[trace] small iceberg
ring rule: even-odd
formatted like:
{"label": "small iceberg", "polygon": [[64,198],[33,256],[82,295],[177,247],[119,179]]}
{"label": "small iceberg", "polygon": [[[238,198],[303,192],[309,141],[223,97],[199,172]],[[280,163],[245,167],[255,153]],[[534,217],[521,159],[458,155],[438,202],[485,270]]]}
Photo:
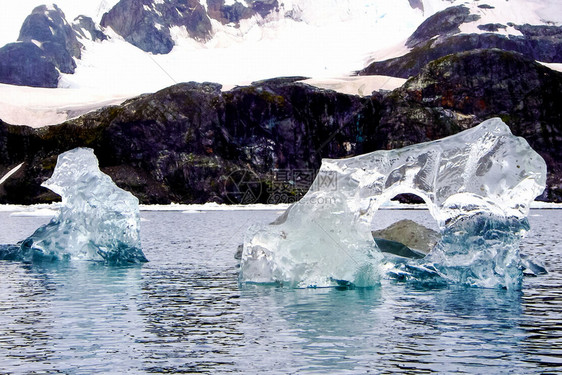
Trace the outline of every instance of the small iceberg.
{"label": "small iceberg", "polygon": [[141,249],[139,203],[137,198],[116,186],[110,177],[99,170],[98,161],[91,148],[77,148],[59,155],[53,176],[41,185],[60,195],[62,199],[60,210],[49,223],[39,228],[29,237],[17,245],[0,246],[0,259],[18,260],[23,262],[78,260],[98,261],[114,265],[148,262]]}
{"label": "small iceberg", "polygon": [[[513,135],[508,126],[498,118],[492,118],[473,128],[443,139],[388,151],[378,151],[346,159],[324,159],[320,170],[311,188],[301,200],[288,208],[280,218],[269,225],[249,228],[241,254],[240,277],[241,283],[274,283],[291,287],[329,287],[343,284],[364,287],[378,285],[381,279],[400,275],[399,279],[419,281],[433,280],[439,283],[457,283],[471,286],[516,289],[521,287],[524,266],[519,253],[520,240],[529,229],[527,218],[531,202],[544,190],[546,181],[546,164],[524,139]],[[401,248],[387,239],[374,240],[370,228],[377,219],[378,209],[394,196],[405,193],[415,194],[424,200],[439,229],[437,241],[426,256],[414,246]],[[388,258],[381,249],[402,259],[389,269]],[[437,237],[420,229],[420,234],[430,243]]]}

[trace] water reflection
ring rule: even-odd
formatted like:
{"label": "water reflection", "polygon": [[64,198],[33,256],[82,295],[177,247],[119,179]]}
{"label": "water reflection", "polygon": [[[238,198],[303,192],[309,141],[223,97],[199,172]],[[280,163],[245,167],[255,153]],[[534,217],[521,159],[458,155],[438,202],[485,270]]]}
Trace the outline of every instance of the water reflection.
{"label": "water reflection", "polygon": [[[527,370],[533,368],[526,362],[522,343],[525,338],[525,330],[520,327],[522,316],[521,294],[503,290],[483,290],[474,288],[454,287],[428,290],[410,285],[389,283],[381,288],[362,290],[297,290],[289,291],[272,288],[247,287],[242,291],[241,308],[244,312],[248,350],[265,356],[273,348],[291,354],[282,360],[286,367],[289,362],[295,370],[315,373],[337,368],[338,373],[376,371],[406,372],[423,369],[441,372],[455,371],[460,368],[469,371],[503,372]],[[260,370],[273,367],[277,364],[266,362]],[[260,310],[259,316],[250,312]]]}
{"label": "water reflection", "polygon": [[543,277],[533,277],[525,279],[523,294],[523,309],[525,318],[521,325],[527,333],[523,344],[525,352],[528,353],[527,360],[536,367],[538,372],[547,373],[562,372],[562,251],[562,240],[560,236],[562,232],[561,210],[532,210],[529,219],[533,231],[524,240],[522,252],[530,255],[545,265],[549,273]]}
{"label": "water reflection", "polygon": [[28,265],[14,262],[0,262],[0,304],[2,311],[0,315],[0,349],[2,353],[2,363],[7,368],[28,372],[39,371],[86,372],[90,370],[101,371],[130,370],[130,363],[123,363],[122,356],[135,356],[129,349],[139,322],[135,300],[140,292],[140,267],[110,268],[88,262],[78,262],[74,264]]}
{"label": "water reflection", "polygon": [[[273,374],[302,373],[335,373],[339,374],[436,372],[499,373],[554,373],[562,371],[562,265],[559,239],[544,233],[559,216],[541,211],[535,222],[540,231],[524,240],[525,251],[543,261],[550,273],[543,277],[525,278],[523,292],[450,286],[429,289],[419,285],[385,280],[380,288],[347,290],[325,289],[288,289],[250,285],[239,288],[233,254],[244,233],[230,229],[232,222],[243,223],[250,219],[270,222],[276,213],[210,213],[186,215],[179,213],[152,213],[145,215],[143,249],[151,262],[139,267],[107,267],[89,262],[53,265],[28,265],[0,260],[0,373],[68,373],[72,374],[111,373],[264,373]],[[218,228],[209,236],[209,226]],[[408,212],[395,212],[391,215],[404,215]]]}
{"label": "water reflection", "polygon": [[50,345],[53,340],[50,334],[52,319],[52,315],[48,310],[49,301],[43,298],[45,292],[51,291],[54,287],[49,281],[37,276],[29,270],[29,266],[15,263],[0,263],[0,349],[3,355],[3,361],[7,368],[19,368],[21,362],[25,368],[24,362],[37,362],[51,359],[54,353]]}

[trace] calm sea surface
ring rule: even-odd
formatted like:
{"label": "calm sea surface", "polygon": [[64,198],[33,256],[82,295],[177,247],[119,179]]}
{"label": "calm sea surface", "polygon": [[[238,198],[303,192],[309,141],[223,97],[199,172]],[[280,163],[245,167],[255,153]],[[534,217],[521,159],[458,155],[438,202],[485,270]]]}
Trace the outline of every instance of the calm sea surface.
{"label": "calm sea surface", "polygon": [[[320,289],[294,290],[261,286],[239,286],[237,282],[237,263],[233,256],[246,228],[252,223],[267,223],[279,215],[276,211],[143,212],[142,233],[143,249],[150,262],[142,266],[113,268],[85,262],[56,266],[35,266],[0,260],[0,373],[131,374],[156,373],[234,373],[255,374],[470,373],[495,374],[562,373],[562,210],[531,210],[531,231],[521,250],[545,264],[549,275],[525,278],[523,291],[489,290],[454,286],[428,289],[385,279],[379,288],[350,290]],[[0,211],[0,243],[14,243],[30,234],[49,218],[16,216]],[[433,222],[425,210],[385,210],[379,212],[377,226],[384,227],[399,219],[409,218],[430,226]]]}

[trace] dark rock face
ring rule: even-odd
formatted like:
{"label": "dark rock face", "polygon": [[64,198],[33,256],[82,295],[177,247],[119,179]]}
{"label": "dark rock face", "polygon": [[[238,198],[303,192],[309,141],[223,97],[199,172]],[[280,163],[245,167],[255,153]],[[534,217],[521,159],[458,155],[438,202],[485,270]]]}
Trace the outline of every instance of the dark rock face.
{"label": "dark rock face", "polygon": [[219,21],[224,24],[232,23],[237,24],[242,20],[250,18],[258,14],[264,18],[272,12],[278,10],[279,5],[277,0],[252,0],[246,1],[247,6],[237,1],[231,5],[226,5],[224,0],[207,0],[207,12],[210,17]]}
{"label": "dark rock face", "polygon": [[224,24],[233,23],[238,24],[241,20],[250,18],[255,15],[255,11],[249,8],[238,2],[231,5],[225,5],[225,0],[207,0],[207,13],[210,17],[219,21]]}
{"label": "dark rock face", "polygon": [[151,0],[120,0],[108,13],[104,14],[100,24],[104,27],[110,27],[127,41],[145,51],[158,54],[165,54],[170,52],[174,45],[170,32],[170,27],[176,26],[185,27],[191,37],[197,40],[203,41],[209,39],[211,35],[211,23],[202,5],[196,0],[174,0],[158,3]]}
{"label": "dark rock face", "polygon": [[248,0],[246,1],[251,8],[253,10],[265,18],[269,14],[275,10],[277,10],[279,6],[278,0]]}
{"label": "dark rock face", "polygon": [[36,87],[48,87],[52,88],[57,87],[59,74],[54,63],[53,63],[45,57],[42,50],[33,43],[10,43],[0,49],[0,82],[8,84],[29,86]]}
{"label": "dark rock face", "polygon": [[[407,81],[400,91],[406,94],[405,100],[411,100],[434,107],[442,107],[483,118],[508,113],[526,123],[531,121],[552,123],[560,119],[560,113],[552,112],[540,112],[541,108],[553,108],[562,103],[560,80],[562,74],[534,62],[517,53],[512,53],[496,49],[489,50],[476,50],[445,57],[429,64],[415,77]],[[546,113],[555,117],[543,117]],[[537,103],[537,96],[541,100]]]}
{"label": "dark rock face", "polygon": [[76,64],[73,58],[80,58],[82,45],[78,42],[75,32],[66,20],[63,12],[57,7],[50,9],[43,5],[35,8],[23,23],[18,40],[24,42],[31,42],[34,40],[40,43],[40,47],[44,52],[45,57],[53,62],[62,73],[74,73]]}
{"label": "dark rock face", "polygon": [[559,27],[546,26],[541,28],[542,32],[550,36],[535,36],[530,33],[526,35],[517,37],[513,36],[509,37],[496,34],[459,34],[443,38],[439,37],[414,48],[407,54],[403,56],[379,62],[374,62],[358,73],[361,75],[368,75],[379,74],[407,78],[418,74],[425,65],[434,60],[450,54],[478,49],[487,49],[496,48],[508,51],[518,52],[532,59],[547,62],[562,62],[562,32]]}
{"label": "dark rock face", "polygon": [[43,5],[35,8],[23,23],[18,40],[21,43],[11,43],[0,49],[0,82],[10,84],[40,87],[57,87],[59,76],[59,71],[65,73],[74,73],[76,66],[74,58],[80,58],[82,45],[77,39],[75,32],[66,20],[63,12],[56,6],[51,9]]}
{"label": "dark rock face", "polygon": [[523,25],[513,25],[514,27],[527,37],[544,38],[551,38],[555,40],[555,41],[560,39],[562,34],[562,26],[552,26],[534,25],[530,25],[527,24]]}
{"label": "dark rock face", "polygon": [[[453,132],[472,126],[490,117],[501,117],[510,127],[515,135],[524,137],[537,152],[546,160],[548,168],[548,188],[543,198],[558,201],[562,201],[562,161],[554,155],[560,155],[562,148],[562,74],[545,67],[517,53],[495,50],[477,50],[444,57],[429,64],[416,76],[407,81],[405,85],[391,93],[383,103],[382,124],[386,124],[389,135],[386,147],[399,147],[405,138],[421,142],[435,137],[436,133]],[[417,138],[406,130],[418,127]]]}
{"label": "dark rock face", "polygon": [[[60,125],[37,129],[0,124],[0,176],[24,161],[23,168],[0,186],[0,203],[29,203],[51,200],[53,196],[38,185],[52,173],[58,153],[80,146],[94,147],[103,171],[107,173],[122,187],[134,193],[144,203],[162,203],[171,202],[198,203],[210,201],[229,202],[229,176],[244,169],[260,190],[258,202],[271,202],[278,172],[316,170],[323,157],[340,158],[381,149],[390,149],[439,138],[459,132],[494,116],[501,116],[516,135],[525,137],[533,148],[546,159],[548,167],[548,188],[542,199],[562,202],[562,162],[558,157],[562,149],[562,74],[553,71],[519,54],[495,50],[478,50],[444,57],[430,64],[402,87],[387,94],[375,94],[370,97],[353,96],[315,88],[298,82],[302,77],[267,80],[221,93],[219,84],[182,83],[149,95],[144,95],[117,106],[106,108]],[[298,180],[293,173],[283,186],[287,194],[297,197],[309,187],[311,180]]]}
{"label": "dark rock face", "polygon": [[220,85],[188,83],[176,85],[156,93],[131,100],[118,107],[111,107],[63,124],[34,131],[30,129],[28,136],[14,137],[17,128],[3,124],[0,143],[19,150],[17,154],[5,151],[0,164],[0,173],[4,173],[19,163],[26,162],[21,174],[13,177],[4,183],[5,196],[0,193],[0,201],[14,201],[29,202],[39,200],[48,193],[39,187],[39,182],[51,173],[56,155],[65,150],[84,145],[94,148],[104,171],[112,176],[119,185],[134,193],[145,203],[227,201],[226,178],[233,172],[244,169],[256,174],[263,183],[263,192],[258,201],[267,202],[269,197],[266,184],[273,169],[294,170],[314,170],[319,167],[322,157],[341,157],[371,150],[371,126],[377,114],[377,100],[370,98],[361,98],[318,89],[293,81],[297,78],[267,81],[221,93]]}
{"label": "dark rock face", "polygon": [[412,48],[421,43],[425,43],[432,38],[438,35],[442,37],[459,33],[460,31],[459,26],[465,23],[475,21],[481,17],[471,14],[469,9],[463,5],[450,7],[427,18],[414,32],[408,39],[405,46]]}
{"label": "dark rock face", "polygon": [[507,26],[502,24],[496,23],[492,23],[494,24],[488,24],[478,25],[478,29],[485,31],[492,32],[496,32],[500,30],[501,29],[506,29]]}
{"label": "dark rock face", "polygon": [[76,17],[72,26],[74,30],[80,37],[92,40],[93,41],[103,41],[108,39],[107,35],[97,28],[92,18],[85,16],[81,15]]}

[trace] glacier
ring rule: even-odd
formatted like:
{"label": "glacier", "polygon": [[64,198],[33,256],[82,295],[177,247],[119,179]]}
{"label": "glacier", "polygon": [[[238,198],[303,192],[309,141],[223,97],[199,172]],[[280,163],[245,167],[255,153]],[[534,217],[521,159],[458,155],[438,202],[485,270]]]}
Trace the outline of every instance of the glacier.
{"label": "glacier", "polygon": [[[324,159],[313,185],[304,197],[270,225],[250,227],[245,238],[241,258],[239,279],[241,283],[273,283],[291,287],[323,287],[343,285],[365,287],[378,285],[383,278],[439,283],[454,283],[482,287],[520,289],[523,271],[519,250],[520,240],[529,229],[527,218],[531,202],[544,190],[546,181],[546,164],[524,139],[513,135],[507,125],[498,118],[492,118],[475,127],[443,139],[387,151],[377,151],[346,159]],[[370,228],[377,218],[379,206],[402,192],[414,194],[425,200],[442,236],[426,257],[391,264],[375,243]]]}
{"label": "glacier", "polygon": [[26,261],[24,262],[78,260],[99,261],[107,264],[118,265],[146,262],[147,260],[141,248],[139,202],[132,194],[117,187],[109,176],[100,171],[97,158],[91,148],[77,148],[59,155],[53,175],[41,185],[60,195],[62,199],[59,212],[49,223],[40,227],[30,236],[17,245],[5,246],[0,250],[0,258]]}

